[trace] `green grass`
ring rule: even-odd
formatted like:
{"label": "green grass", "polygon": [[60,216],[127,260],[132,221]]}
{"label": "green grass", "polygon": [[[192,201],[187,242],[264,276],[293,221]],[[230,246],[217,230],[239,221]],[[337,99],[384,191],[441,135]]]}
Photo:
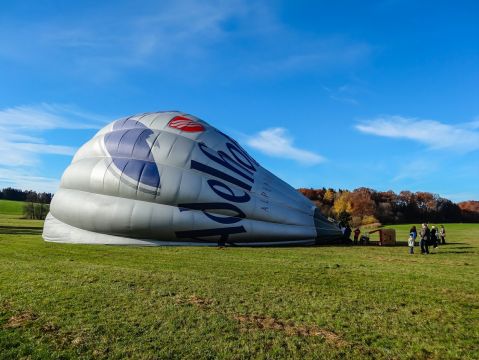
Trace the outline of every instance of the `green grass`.
{"label": "green grass", "polygon": [[26,202],[18,201],[6,200],[0,199],[0,215],[22,215],[23,211],[23,206]]}
{"label": "green grass", "polygon": [[[441,247],[429,256],[408,255],[406,247],[226,248],[175,247],[149,248],[51,244],[43,242],[40,235],[42,222],[0,217],[0,359],[36,358],[138,358],[143,359],[166,358],[210,359],[289,358],[314,359],[349,358],[418,359],[479,358],[479,280],[479,224],[446,224],[450,244]],[[396,226],[398,238],[406,240],[409,225]]]}

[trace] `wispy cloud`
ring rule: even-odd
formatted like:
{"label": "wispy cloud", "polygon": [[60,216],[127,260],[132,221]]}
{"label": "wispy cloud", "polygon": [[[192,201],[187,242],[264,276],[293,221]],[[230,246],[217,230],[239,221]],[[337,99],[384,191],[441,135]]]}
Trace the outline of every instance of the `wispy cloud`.
{"label": "wispy cloud", "polygon": [[290,33],[282,36],[283,47],[274,51],[274,58],[255,62],[250,67],[251,71],[257,74],[271,74],[301,72],[322,72],[353,67],[367,60],[373,51],[369,44],[352,41],[335,36],[325,36],[321,38],[304,40],[300,34]]}
{"label": "wispy cloud", "polygon": [[11,187],[23,189],[28,189],[47,192],[55,192],[58,187],[59,183],[59,179],[55,179],[46,177],[37,176],[33,176],[25,170],[19,169],[8,169],[0,167],[0,185],[7,187]]}
{"label": "wispy cloud", "polygon": [[479,129],[479,117],[477,117],[472,121],[470,122],[465,124],[465,127],[471,129]]}
{"label": "wispy cloud", "polygon": [[270,128],[262,131],[255,135],[248,138],[247,143],[250,147],[254,148],[267,155],[275,157],[290,159],[306,165],[314,165],[325,161],[325,157],[310,151],[301,149],[293,145],[293,139],[288,136],[286,128]]}
{"label": "wispy cloud", "polygon": [[428,159],[419,158],[400,165],[397,173],[392,179],[393,182],[396,182],[404,180],[420,181],[424,179],[435,175],[439,169],[439,165],[437,162],[433,162]]}
{"label": "wispy cloud", "polygon": [[[46,66],[57,59],[60,70],[71,72],[87,73],[91,79],[113,76],[122,69],[134,67],[152,67],[167,66],[173,63],[184,63],[193,58],[201,57],[210,47],[218,42],[227,40],[231,33],[224,25],[239,18],[244,19],[255,14],[255,6],[247,5],[240,1],[207,1],[201,2],[186,0],[157,2],[125,13],[120,4],[114,4],[112,8],[103,5],[95,14],[89,13],[66,14],[61,18],[49,18],[36,21],[20,22],[4,22],[0,26],[0,56],[21,63],[36,66]],[[68,67],[60,66],[68,63]]]}
{"label": "wispy cloud", "polygon": [[48,67],[55,66],[55,70],[95,82],[110,81],[131,68],[140,68],[153,71],[166,70],[165,75],[194,71],[197,77],[199,68],[204,72],[209,69],[218,71],[224,76],[224,69],[237,68],[235,73],[250,74],[276,74],[310,71],[327,71],[338,68],[348,69],[369,59],[373,48],[365,42],[351,40],[337,34],[312,35],[293,29],[282,21],[275,6],[255,2],[231,0],[225,1],[204,1],[182,0],[172,1],[152,2],[134,10],[126,10],[119,4],[99,6],[93,13],[87,11],[65,14],[61,18],[53,17],[24,21],[11,19],[0,23],[0,57],[33,67]]}
{"label": "wispy cloud", "polygon": [[443,197],[457,203],[459,202],[477,199],[479,198],[479,193],[469,192],[457,192],[459,193],[454,193],[442,194]]}
{"label": "wispy cloud", "polygon": [[396,116],[385,115],[370,120],[366,120],[356,125],[356,129],[364,133],[385,137],[407,139],[422,143],[433,149],[446,149],[461,152],[469,152],[479,150],[479,132],[475,123],[452,124],[448,124],[433,120],[426,120],[414,118],[410,118],[394,115]]}
{"label": "wispy cloud", "polygon": [[17,106],[0,110],[0,130],[10,133],[16,133],[20,129],[25,129],[29,131],[38,131],[49,130],[57,128],[70,129],[85,129],[97,127],[99,123],[107,121],[108,119],[99,115],[87,112],[70,105],[65,105],[43,103],[39,105]]}
{"label": "wispy cloud", "polygon": [[39,105],[31,106],[19,106],[0,110],[0,131],[2,135],[0,141],[0,182],[4,184],[11,184],[11,186],[25,187],[26,184],[32,184],[27,188],[40,189],[45,188],[45,184],[50,184],[55,187],[58,181],[46,178],[36,178],[31,175],[40,165],[42,155],[49,154],[64,156],[72,156],[77,148],[68,145],[48,143],[43,136],[46,132],[57,129],[83,129],[98,128],[107,121],[103,117],[83,111],[73,106],[43,103]]}
{"label": "wispy cloud", "polygon": [[352,105],[359,105],[359,101],[354,97],[358,92],[358,88],[355,86],[349,84],[345,84],[336,88],[326,87],[328,86],[323,86],[323,88],[329,96],[329,98],[335,101]]}

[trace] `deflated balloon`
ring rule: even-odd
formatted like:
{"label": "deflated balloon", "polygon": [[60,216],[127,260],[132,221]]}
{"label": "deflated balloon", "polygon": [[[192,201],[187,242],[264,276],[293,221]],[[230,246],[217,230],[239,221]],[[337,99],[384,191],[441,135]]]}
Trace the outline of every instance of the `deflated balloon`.
{"label": "deflated balloon", "polygon": [[80,148],[63,175],[60,187],[54,197],[44,226],[43,237],[46,241],[72,243],[139,245],[215,244],[249,245],[308,244],[327,242],[342,237],[338,227],[326,219],[310,201],[289,185],[262,167],[232,138],[194,116],[178,112],[157,112],[137,115],[115,121],[101,130],[88,142]]}

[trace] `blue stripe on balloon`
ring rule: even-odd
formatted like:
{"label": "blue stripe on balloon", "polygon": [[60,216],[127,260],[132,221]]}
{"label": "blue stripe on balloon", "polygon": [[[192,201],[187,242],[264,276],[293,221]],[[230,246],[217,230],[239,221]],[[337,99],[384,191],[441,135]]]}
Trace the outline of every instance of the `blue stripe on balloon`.
{"label": "blue stripe on balloon", "polygon": [[113,127],[113,131],[105,135],[104,142],[107,150],[113,161],[113,163],[120,172],[137,182],[143,184],[156,188],[160,185],[160,175],[156,164],[152,154],[150,146],[147,140],[154,132],[142,123],[134,120],[126,119],[115,122]]}

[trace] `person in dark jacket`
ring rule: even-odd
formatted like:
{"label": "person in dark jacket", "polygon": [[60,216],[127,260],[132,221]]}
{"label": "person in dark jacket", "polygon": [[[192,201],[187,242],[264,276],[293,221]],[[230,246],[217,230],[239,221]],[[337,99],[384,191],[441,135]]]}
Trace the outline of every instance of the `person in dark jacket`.
{"label": "person in dark jacket", "polygon": [[426,223],[422,224],[422,228],[420,232],[420,236],[421,238],[420,242],[421,250],[421,254],[429,254],[429,249],[428,247],[430,239],[430,231],[427,225]]}
{"label": "person in dark jacket", "polygon": [[348,240],[350,240],[351,233],[352,231],[349,225],[346,225],[346,227],[344,233],[344,237]]}
{"label": "person in dark jacket", "polygon": [[433,225],[431,229],[430,234],[431,243],[435,249],[438,245],[438,241],[437,230],[434,225]]}
{"label": "person in dark jacket", "polygon": [[358,226],[354,231],[354,245],[357,245],[358,243],[359,236],[361,232]]}

